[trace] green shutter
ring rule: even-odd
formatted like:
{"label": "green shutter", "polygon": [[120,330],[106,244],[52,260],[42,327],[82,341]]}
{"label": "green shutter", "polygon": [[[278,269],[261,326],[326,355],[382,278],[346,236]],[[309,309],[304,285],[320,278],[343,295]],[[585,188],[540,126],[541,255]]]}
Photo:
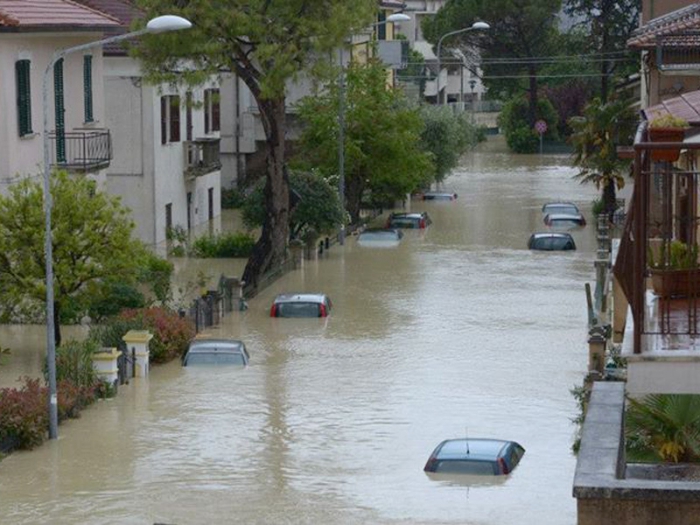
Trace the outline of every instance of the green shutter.
{"label": "green shutter", "polygon": [[56,147],[56,161],[59,163],[66,163],[65,133],[65,127],[64,112],[65,114],[64,99],[63,68],[64,59],[60,58],[54,66],[54,85],[55,119]]}
{"label": "green shutter", "polygon": [[92,55],[85,55],[83,63],[84,89],[84,122],[93,122],[93,102],[92,79]]}
{"label": "green shutter", "polygon": [[20,136],[32,134],[31,101],[30,68],[30,60],[20,60],[15,63],[17,100],[18,120],[18,131]]}

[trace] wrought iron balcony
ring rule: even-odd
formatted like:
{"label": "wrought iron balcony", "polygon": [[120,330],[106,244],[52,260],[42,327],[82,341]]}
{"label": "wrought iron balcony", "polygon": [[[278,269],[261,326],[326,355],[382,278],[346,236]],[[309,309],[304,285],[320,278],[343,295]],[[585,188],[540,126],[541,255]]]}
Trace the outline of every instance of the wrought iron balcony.
{"label": "wrought iron balcony", "polygon": [[110,131],[105,129],[92,129],[88,130],[76,130],[68,132],[53,131],[49,133],[51,167],[56,168],[62,168],[70,171],[89,172],[99,171],[109,166],[112,156],[112,148]]}
{"label": "wrought iron balcony", "polygon": [[690,31],[659,37],[656,49],[656,61],[659,71],[666,72],[671,72],[679,74],[687,74],[700,71],[700,31]]}
{"label": "wrought iron balcony", "polygon": [[221,169],[220,154],[220,138],[202,138],[191,141],[184,142],[185,168],[185,175],[188,177],[195,177],[204,175]]}

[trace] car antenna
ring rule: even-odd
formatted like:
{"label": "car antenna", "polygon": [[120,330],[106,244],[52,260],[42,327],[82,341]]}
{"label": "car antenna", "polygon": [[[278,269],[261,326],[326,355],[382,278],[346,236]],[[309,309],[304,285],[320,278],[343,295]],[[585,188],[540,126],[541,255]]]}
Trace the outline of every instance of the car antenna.
{"label": "car antenna", "polygon": [[468,455],[470,454],[469,447],[468,431],[468,427],[466,425],[465,428],[465,438],[466,454]]}

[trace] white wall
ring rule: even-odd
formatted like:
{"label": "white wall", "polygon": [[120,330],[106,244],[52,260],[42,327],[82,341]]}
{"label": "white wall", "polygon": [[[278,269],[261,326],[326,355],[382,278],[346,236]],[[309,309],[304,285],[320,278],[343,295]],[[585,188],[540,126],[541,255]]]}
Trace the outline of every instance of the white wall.
{"label": "white wall", "polygon": [[[0,120],[0,191],[6,193],[10,183],[17,180],[16,176],[41,175],[43,168],[43,107],[42,92],[44,72],[56,49],[62,49],[101,39],[102,33],[74,33],[36,34],[23,33],[19,34],[0,34],[0,72],[0,106],[3,116]],[[64,60],[64,85],[65,125],[67,132],[76,128],[105,128],[102,78],[103,68],[101,49],[96,48],[85,52],[69,54]],[[15,62],[22,59],[30,59],[31,110],[33,135],[19,138],[16,98]],[[83,80],[83,54],[91,54],[93,58],[93,109],[94,123],[84,123]],[[48,83],[48,103],[49,131],[54,129],[54,105],[53,74]]]}

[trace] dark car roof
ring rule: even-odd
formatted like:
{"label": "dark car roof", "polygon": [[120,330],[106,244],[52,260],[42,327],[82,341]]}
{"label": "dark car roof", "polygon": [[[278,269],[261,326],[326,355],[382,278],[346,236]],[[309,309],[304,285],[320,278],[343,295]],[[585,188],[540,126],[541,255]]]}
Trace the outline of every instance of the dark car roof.
{"label": "dark car roof", "polygon": [[447,440],[442,443],[436,456],[439,460],[452,459],[464,459],[469,458],[473,459],[494,460],[498,458],[501,452],[510,442],[505,440],[476,438],[460,438]]}
{"label": "dark car roof", "polygon": [[320,303],[324,302],[327,298],[326,294],[318,293],[283,293],[276,296],[274,300],[275,303],[297,302]]}

